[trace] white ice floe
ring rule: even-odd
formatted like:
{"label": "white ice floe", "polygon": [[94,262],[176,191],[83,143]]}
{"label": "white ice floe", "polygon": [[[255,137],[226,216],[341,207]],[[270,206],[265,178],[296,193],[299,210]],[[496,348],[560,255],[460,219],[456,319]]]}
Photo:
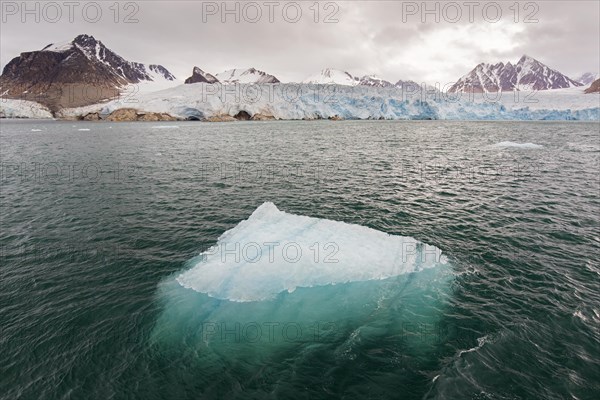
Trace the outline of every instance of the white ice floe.
{"label": "white ice floe", "polygon": [[508,141],[504,141],[493,145],[493,147],[510,147],[526,149],[537,149],[545,147],[542,145],[531,143],[521,143]]}
{"label": "white ice floe", "polygon": [[264,203],[250,217],[222,235],[215,246],[204,253],[200,263],[178,276],[177,281],[183,286],[219,299],[241,302],[257,301],[271,299],[283,292],[292,292],[299,288],[304,288],[385,279],[446,264],[447,260],[436,247],[424,244],[411,237],[395,236],[366,227],[342,222],[290,214],[281,211],[272,203]]}

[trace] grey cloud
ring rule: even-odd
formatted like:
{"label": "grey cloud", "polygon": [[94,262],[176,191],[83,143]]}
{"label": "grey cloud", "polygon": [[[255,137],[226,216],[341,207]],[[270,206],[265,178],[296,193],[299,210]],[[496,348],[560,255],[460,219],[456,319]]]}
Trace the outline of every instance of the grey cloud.
{"label": "grey cloud", "polygon": [[[427,49],[429,55],[439,62],[432,66],[406,53],[406,48],[417,47],[441,29],[457,32],[471,25],[465,16],[458,23],[421,23],[419,17],[411,16],[405,24],[402,20],[402,2],[378,1],[357,1],[339,2],[338,23],[314,23],[310,8],[313,2],[301,2],[304,17],[297,23],[288,23],[276,12],[276,23],[269,23],[265,16],[257,23],[239,22],[221,23],[218,17],[213,16],[202,22],[202,2],[180,1],[139,1],[138,24],[113,23],[108,8],[112,2],[102,3],[106,14],[99,23],[88,23],[79,16],[73,23],[61,20],[57,23],[33,22],[22,23],[18,17],[6,16],[7,21],[1,25],[0,62],[3,66],[20,52],[39,49],[50,43],[71,39],[81,33],[92,34],[125,58],[138,62],[163,64],[182,80],[189,76],[194,65],[214,73],[233,67],[255,67],[273,74],[285,81],[299,81],[325,67],[345,69],[355,74],[378,73],[386,80],[411,79],[422,81],[431,76],[447,81],[454,81],[483,61],[516,61],[524,52],[569,75],[575,76],[583,71],[599,71],[600,48],[599,1],[539,1],[538,24],[518,24],[523,31],[512,38],[513,48],[509,50],[491,48],[484,38],[460,37],[443,49]],[[513,2],[501,2],[506,18],[510,19],[507,9]],[[476,26],[489,25],[477,12]],[[463,56],[465,46],[469,46],[468,57]],[[498,35],[502,34],[502,27],[497,26]],[[320,19],[327,13],[321,8]],[[327,2],[320,2],[323,8]]]}

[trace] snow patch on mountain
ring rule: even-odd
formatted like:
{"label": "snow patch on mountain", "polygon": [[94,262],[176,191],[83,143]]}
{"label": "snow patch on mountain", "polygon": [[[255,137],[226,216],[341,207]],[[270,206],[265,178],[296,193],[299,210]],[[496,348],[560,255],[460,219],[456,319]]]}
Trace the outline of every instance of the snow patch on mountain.
{"label": "snow patch on mountain", "polygon": [[74,45],[71,41],[66,41],[64,42],[56,43],[52,44],[52,43],[43,48],[42,51],[43,51],[63,52],[72,49]]}
{"label": "snow patch on mountain", "polygon": [[359,84],[359,79],[354,77],[348,72],[335,69],[331,68],[327,68],[320,71],[320,72],[305,79],[302,83],[307,84],[328,85],[332,84],[350,86],[355,86]]}
{"label": "snow patch on mountain", "polygon": [[254,68],[249,68],[247,69],[232,69],[216,74],[216,78],[223,84],[256,84],[277,83],[281,82],[274,76],[266,73],[266,72],[258,70]]}

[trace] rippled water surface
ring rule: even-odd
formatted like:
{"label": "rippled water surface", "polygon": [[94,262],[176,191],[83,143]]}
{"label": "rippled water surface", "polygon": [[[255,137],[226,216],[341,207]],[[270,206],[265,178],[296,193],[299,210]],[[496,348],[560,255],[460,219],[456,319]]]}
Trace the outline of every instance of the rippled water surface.
{"label": "rippled water surface", "polygon": [[[183,122],[178,125],[3,121],[1,127],[0,398],[5,399],[392,398],[415,399],[600,399],[600,199],[600,126],[596,123],[424,122],[287,122],[212,124]],[[443,251],[449,262],[443,266],[385,280],[303,288],[267,301],[243,303],[221,300],[181,287],[175,278],[199,262],[197,256],[266,201],[289,213],[361,225],[393,235],[409,236]],[[338,249],[357,258],[369,249]]]}

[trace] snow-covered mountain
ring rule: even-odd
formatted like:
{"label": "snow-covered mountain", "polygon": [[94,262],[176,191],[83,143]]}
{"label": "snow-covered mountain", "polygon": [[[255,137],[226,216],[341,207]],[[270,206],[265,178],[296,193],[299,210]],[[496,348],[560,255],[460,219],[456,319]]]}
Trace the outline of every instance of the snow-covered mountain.
{"label": "snow-covered mountain", "polygon": [[358,85],[362,86],[381,87],[387,88],[392,87],[395,85],[388,81],[382,79],[374,75],[366,75],[359,79]]}
{"label": "snow-covered mountain", "polygon": [[331,68],[327,68],[320,71],[320,72],[305,79],[302,83],[309,84],[319,84],[324,85],[329,84],[333,84],[349,86],[355,86],[359,84],[359,79],[354,77],[348,72],[335,69]]}
{"label": "snow-covered mountain", "polygon": [[275,83],[281,82],[274,76],[253,68],[249,68],[247,69],[231,69],[215,75],[218,81],[224,84],[252,84]]}
{"label": "snow-covered mountain", "polygon": [[82,34],[78,36],[70,42],[54,44],[50,44],[41,50],[43,52],[52,52],[65,54],[68,57],[72,57],[74,53],[81,52],[85,55],[89,62],[96,64],[100,63],[109,68],[113,74],[123,79],[128,83],[137,83],[145,81],[153,81],[162,80],[173,81],[177,78],[161,65],[147,65],[140,63],[127,61],[109,49],[100,41],[89,35]]}
{"label": "snow-covered mountain", "polygon": [[515,64],[509,63],[505,63],[490,64],[482,63],[478,65],[470,72],[464,76],[451,87],[448,92],[453,93],[466,92],[483,93],[504,91],[525,90],[540,90],[557,89],[582,86],[582,84],[547,66],[531,57],[525,55]]}
{"label": "snow-covered mountain", "polygon": [[211,83],[209,84],[220,82],[216,77],[209,73],[204,71],[198,67],[194,67],[193,71],[192,76],[186,79],[184,84],[201,83]]}
{"label": "snow-covered mountain", "polygon": [[73,41],[46,45],[42,50],[22,53],[6,65],[0,78],[0,87],[4,97],[38,101],[54,110],[62,107],[96,103],[105,99],[118,96],[121,89],[126,88],[133,84],[164,83],[175,82],[176,78],[162,65],[149,65],[128,61],[107,48],[103,43],[88,35],[79,35]]}
{"label": "snow-covered mountain", "polygon": [[586,72],[577,78],[576,81],[581,83],[584,85],[589,85],[600,78],[600,74],[596,73]]}
{"label": "snow-covered mountain", "polygon": [[419,90],[423,87],[422,86],[416,82],[411,80],[400,80],[394,85],[397,87],[404,90],[414,91]]}
{"label": "snow-covered mountain", "polygon": [[360,77],[354,76],[348,72],[330,68],[326,68],[320,72],[304,80],[302,83],[307,84],[315,84],[328,85],[332,84],[348,86],[366,86],[378,88],[391,88],[395,87],[407,89],[409,85],[413,88],[421,88],[420,85],[413,81],[406,81],[400,80],[395,84],[378,77],[375,75],[367,75]]}

